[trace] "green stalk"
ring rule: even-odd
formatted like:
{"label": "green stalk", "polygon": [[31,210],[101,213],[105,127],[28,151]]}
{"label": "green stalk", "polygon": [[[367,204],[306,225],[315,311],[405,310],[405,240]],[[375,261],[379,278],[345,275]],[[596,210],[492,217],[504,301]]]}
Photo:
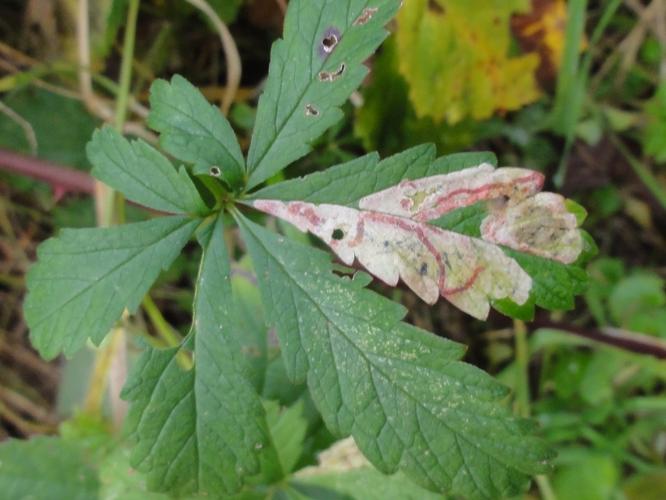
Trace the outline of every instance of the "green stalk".
{"label": "green stalk", "polygon": [[116,105],[115,127],[121,133],[126,120],[128,108],[134,55],[138,14],[140,0],[130,0],[129,4],[127,21],[124,39],[120,73],[119,88]]}
{"label": "green stalk", "polygon": [[146,312],[158,335],[165,343],[169,347],[176,347],[180,345],[182,340],[178,334],[166,320],[150,296],[146,295],[143,300],[142,305],[144,311]]}
{"label": "green stalk", "polygon": [[587,6],[587,0],[571,0],[568,5],[568,17],[566,33],[565,50],[562,66],[558,79],[555,103],[551,116],[553,128],[558,132],[564,135],[566,141],[563,155],[554,178],[554,182],[557,187],[561,187],[565,180],[570,153],[573,145],[577,123],[582,113],[587,83],[592,63],[592,47],[598,43],[623,0],[612,0],[607,3],[600,19],[591,37],[589,47],[581,62],[579,55],[580,48],[583,40]]}
{"label": "green stalk", "polygon": [[[524,322],[519,320],[514,320],[514,327],[516,368],[515,389],[516,396],[515,405],[515,410],[518,415],[524,418],[528,418],[531,413],[530,402],[529,379],[529,346],[527,336],[527,330]],[[544,500],[558,500],[554,492],[547,476],[543,475],[535,476],[535,481]]]}
{"label": "green stalk", "polygon": [[526,418],[530,417],[529,382],[528,366],[529,364],[529,350],[527,338],[527,330],[524,322],[519,320],[515,320],[514,325],[516,369],[515,389],[516,395],[515,407],[516,413],[522,417]]}
{"label": "green stalk", "polygon": [[[108,341],[96,352],[95,366],[84,404],[85,410],[90,414],[99,414],[102,408],[103,396],[108,386],[109,375],[114,368],[114,360],[120,356],[126,348],[125,327],[120,323],[110,333]],[[136,33],[136,27],[140,0],[130,0],[122,53],[120,78],[117,97],[114,125],[117,130],[122,133],[126,120],[130,94],[130,90]],[[95,185],[95,197],[98,204],[98,226],[106,227],[124,222],[124,199],[108,186],[98,181]],[[114,416],[115,427],[120,428],[123,409],[119,399],[117,405],[112,404]],[[127,311],[124,312],[123,319],[127,317]],[[112,386],[108,388],[113,390]]]}

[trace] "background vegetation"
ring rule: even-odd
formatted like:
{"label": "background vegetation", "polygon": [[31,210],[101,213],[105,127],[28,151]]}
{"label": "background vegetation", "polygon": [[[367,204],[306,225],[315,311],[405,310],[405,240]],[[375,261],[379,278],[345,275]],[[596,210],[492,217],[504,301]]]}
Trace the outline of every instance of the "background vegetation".
{"label": "background vegetation", "polygon": [[[375,149],[385,156],[423,142],[435,142],[441,154],[465,150],[493,150],[503,165],[527,166],[547,173],[549,190],[559,191],[589,209],[585,229],[592,234],[600,250],[589,264],[590,283],[582,297],[557,313],[539,312],[532,323],[514,322],[494,312],[487,324],[475,321],[442,301],[430,308],[405,289],[381,290],[408,306],[412,323],[470,346],[466,360],[497,376],[513,390],[515,412],[534,416],[559,453],[552,475],[540,478],[530,494],[535,497],[571,499],[666,499],[666,290],[666,0],[509,0],[408,0],[391,29],[395,34],[368,63],[373,69],[362,89],[347,103],[345,119],[316,144],[315,153],[287,171],[289,177],[315,171]],[[285,4],[284,0],[220,0],[198,1],[143,0],[138,11],[138,32],[128,56],[127,17],[140,2],[132,0],[92,0],[85,18],[76,0],[4,0],[0,6],[0,381],[0,439],[57,433],[60,421],[75,417],[60,433],[94,434],[93,429],[113,427],[123,409],[119,400],[103,397],[108,384],[113,392],[125,368],[90,349],[71,359],[46,364],[31,349],[21,312],[26,270],[35,257],[35,246],[62,227],[83,227],[112,222],[117,214],[105,212],[102,195],[89,176],[85,148],[95,126],[118,118],[115,109],[129,103],[129,115],[121,121],[126,133],[155,140],[145,126],[147,91],[153,79],[179,73],[198,85],[212,102],[220,103],[246,147],[252,127],[257,98],[267,73],[270,45],[280,34]],[[132,334],[128,361],[131,365],[139,338],[162,346],[177,342],[189,327],[196,258],[181,257],[155,288],[129,326]],[[263,389],[289,409],[273,408],[273,422],[289,441],[292,425],[303,429],[287,460],[292,471],[316,462],[316,453],[332,444],[301,388],[281,384],[277,346],[273,342],[262,360],[274,374],[275,386]],[[256,332],[264,327],[255,309],[257,293],[240,257],[235,269],[235,285],[246,299],[248,329]],[[102,477],[114,484],[122,459],[109,461]],[[125,218],[140,221],[150,214],[128,204]],[[123,81],[129,63],[134,77]],[[234,64],[236,48],[243,69]]]}

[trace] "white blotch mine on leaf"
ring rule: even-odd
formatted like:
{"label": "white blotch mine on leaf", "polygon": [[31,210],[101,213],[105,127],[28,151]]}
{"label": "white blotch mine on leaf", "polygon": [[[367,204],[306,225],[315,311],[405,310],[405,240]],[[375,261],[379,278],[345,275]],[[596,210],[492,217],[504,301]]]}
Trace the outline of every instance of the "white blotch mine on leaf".
{"label": "white blotch mine on leaf", "polygon": [[434,304],[442,296],[464,311],[478,318],[486,318],[490,308],[489,300],[508,298],[521,305],[528,299],[532,279],[510,258],[505,255],[499,247],[483,241],[393,215],[370,211],[362,211],[338,205],[318,205],[302,202],[284,202],[268,200],[254,201],[255,208],[290,222],[304,232],[309,231],[329,245],[346,265],[351,265],[356,258],[369,272],[389,285],[395,286],[401,278],[425,303]]}
{"label": "white blotch mine on leaf", "polygon": [[[464,171],[403,182],[389,189],[368,196],[359,201],[360,210],[338,205],[324,204],[318,205],[297,201],[256,200],[253,204],[255,208],[292,223],[302,231],[312,233],[328,244],[346,265],[352,265],[356,258],[371,274],[394,287],[400,279],[427,303],[434,304],[441,295],[462,310],[479,319],[486,319],[492,301],[507,298],[519,305],[527,301],[532,285],[531,277],[500,248],[498,244],[568,263],[573,262],[582,250],[582,240],[574,215],[567,212],[563,197],[552,193],[538,193],[543,184],[543,175],[529,170],[516,168],[497,168],[484,164]],[[452,210],[479,202],[487,200],[490,212],[481,225],[483,240],[439,228],[425,223]]]}
{"label": "white blotch mine on leaf", "polygon": [[491,200],[506,197],[514,201],[521,200],[540,191],[544,181],[543,175],[534,171],[518,168],[504,168],[496,169],[489,164],[482,165],[449,174],[427,177],[412,181],[406,180],[392,187],[365,197],[358,203],[361,209],[378,211],[425,222],[435,219],[452,210],[471,205],[482,200]]}
{"label": "white blotch mine on leaf", "polygon": [[583,241],[575,215],[566,210],[565,199],[559,194],[544,192],[523,200],[500,207],[491,208],[491,214],[484,219],[481,225],[481,231],[483,239],[515,249],[568,264],[575,262],[583,248]]}

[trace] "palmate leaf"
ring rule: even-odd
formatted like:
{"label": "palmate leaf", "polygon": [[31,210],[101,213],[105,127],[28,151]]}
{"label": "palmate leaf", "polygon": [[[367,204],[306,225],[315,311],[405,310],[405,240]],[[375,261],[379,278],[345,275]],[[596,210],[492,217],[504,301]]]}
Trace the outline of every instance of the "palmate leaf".
{"label": "palmate leaf", "polygon": [[278,332],[288,373],[294,382],[307,381],[310,392],[329,429],[338,436],[351,435],[368,459],[382,472],[393,473],[402,468],[412,479],[432,490],[456,493],[471,498],[497,498],[515,493],[525,486],[528,475],[543,471],[549,453],[539,441],[529,435],[531,428],[527,422],[513,418],[499,402],[506,394],[506,390],[483,372],[458,360],[465,350],[462,346],[442,339],[400,321],[406,312],[402,307],[364,288],[362,280],[349,280],[333,275],[330,258],[323,252],[279,237],[238,215],[238,223],[254,263],[268,317],[273,319]]}
{"label": "palmate leaf", "polygon": [[144,222],[109,228],[63,230],[59,236],[48,240],[38,248],[38,261],[30,270],[27,281],[28,293],[24,306],[24,314],[31,331],[31,340],[42,356],[49,359],[62,352],[69,356],[82,346],[88,337],[98,345],[120,317],[124,309],[135,310],[161,271],[169,266],[189,239],[199,222],[185,217],[171,216]]}
{"label": "palmate leaf", "polygon": [[342,112],[339,108],[365,77],[367,70],[362,64],[374,51],[388,34],[383,27],[394,15],[400,4],[400,0],[293,0],[290,4],[285,21],[283,38],[273,45],[266,89],[259,102],[255,127],[247,161],[249,176],[248,189],[256,186],[310,151],[310,143],[342,117]]}
{"label": "palmate leaf", "polygon": [[170,82],[158,80],[153,83],[150,96],[151,110],[148,121],[149,126],[160,133],[160,145],[169,153],[179,160],[194,164],[194,173],[198,175],[208,173],[213,166],[219,168],[221,178],[233,188],[238,188],[244,178],[245,164],[241,150],[231,125],[216,107],[207,102],[202,93],[181,76],[175,75]]}
{"label": "palmate leaf", "polygon": [[173,213],[205,214],[207,208],[184,167],[177,172],[167,158],[149,145],[142,141],[129,142],[113,129],[108,127],[95,132],[87,148],[88,156],[94,167],[91,174],[115,189],[120,191],[130,200],[152,209]]}
{"label": "palmate leaf", "polygon": [[[123,392],[123,397],[132,403],[126,423],[137,442],[132,454],[132,465],[147,473],[149,488],[179,494],[197,492],[214,496],[236,492],[241,488],[244,477],[259,472],[259,453],[268,448],[269,440],[262,404],[249,378],[249,368],[241,352],[240,335],[230,281],[230,268],[220,219],[214,226],[199,236],[204,252],[196,289],[192,337],[185,347],[166,350],[148,349],[139,361]],[[194,352],[194,366],[190,370],[183,367],[190,349]]]}

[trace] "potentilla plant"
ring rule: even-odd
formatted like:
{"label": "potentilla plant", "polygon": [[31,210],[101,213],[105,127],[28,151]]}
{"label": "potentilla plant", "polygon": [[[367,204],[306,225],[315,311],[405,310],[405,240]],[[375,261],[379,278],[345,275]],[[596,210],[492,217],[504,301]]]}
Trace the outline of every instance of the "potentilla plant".
{"label": "potentilla plant", "polygon": [[[167,269],[193,235],[203,249],[194,299],[191,331],[179,347],[163,350],[146,346],[122,393],[130,405],[126,423],[134,441],[131,464],[147,475],[149,488],[174,494],[204,493],[216,497],[237,493],[274,462],[279,453],[266,421],[266,407],[255,387],[231,279],[231,258],[224,235],[235,223],[253,265],[269,327],[275,328],[289,380],[305,384],[320,416],[336,438],[351,436],[366,458],[385,475],[399,471],[429,490],[477,498],[497,498],[523,491],[531,476],[546,471],[552,454],[535,435],[532,422],[512,416],[505,403],[508,390],[482,371],[460,361],[464,347],[403,322],[405,308],[366,288],[374,278],[394,287],[400,280],[429,305],[444,299],[477,319],[485,319],[491,307],[515,318],[530,319],[536,306],[554,310],[569,309],[585,283],[585,273],[576,264],[588,241],[578,227],[585,211],[557,194],[542,192],[543,175],[523,168],[498,168],[491,153],[467,153],[437,158],[433,145],[422,145],[382,160],[374,153],[298,179],[263,186],[265,182],[310,151],[310,144],[343,116],[340,107],[369,72],[363,64],[387,35],[384,27],[398,10],[401,0],[291,0],[282,38],[273,45],[268,81],[260,101],[249,151],[245,159],[229,122],[181,76],[152,85],[149,125],[160,134],[161,149],[183,164],[177,170],[166,156],[142,141],[130,142],[109,127],[97,131],[87,149],[95,177],[139,204],[170,215],[110,228],[67,230],[42,245],[29,277],[25,313],[34,345],[46,359],[75,353],[89,339],[99,345],[126,309],[134,312],[162,270]],[[282,219],[328,244],[342,264],[333,262],[330,253],[275,233],[258,224],[264,213]],[[356,263],[368,273],[347,267]]]}

